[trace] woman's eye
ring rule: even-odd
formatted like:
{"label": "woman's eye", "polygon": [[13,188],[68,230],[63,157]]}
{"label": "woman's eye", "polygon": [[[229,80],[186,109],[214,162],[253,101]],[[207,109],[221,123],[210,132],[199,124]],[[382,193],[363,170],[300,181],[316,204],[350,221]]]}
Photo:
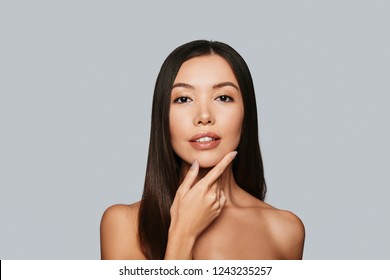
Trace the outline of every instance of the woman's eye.
{"label": "woman's eye", "polygon": [[232,102],[233,100],[232,98],[226,95],[222,95],[216,98],[216,99],[223,102]]}
{"label": "woman's eye", "polygon": [[176,98],[174,101],[174,103],[178,103],[180,104],[184,103],[188,103],[191,99],[188,97],[183,96]]}

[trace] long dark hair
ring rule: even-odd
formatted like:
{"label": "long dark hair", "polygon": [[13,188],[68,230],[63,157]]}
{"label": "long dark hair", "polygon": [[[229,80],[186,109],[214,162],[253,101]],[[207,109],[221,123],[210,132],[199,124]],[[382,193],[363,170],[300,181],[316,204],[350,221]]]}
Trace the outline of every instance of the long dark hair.
{"label": "long dark hair", "polygon": [[185,44],[175,49],[165,60],[160,70],[155,86],[152,110],[150,139],[144,189],[139,212],[139,223],[138,228],[139,240],[143,253],[147,259],[164,259],[170,223],[170,209],[177,189],[180,184],[179,171],[181,159],[174,152],[171,144],[169,122],[170,99],[172,87],[177,74],[182,64],[191,58],[213,54],[219,55],[229,63],[239,84],[244,104],[244,117],[242,127],[242,135],[237,149],[238,153],[232,165],[234,177],[238,185],[246,191],[260,200],[264,200],[266,191],[266,185],[264,177],[262,160],[258,138],[258,131],[257,112],[254,88],[252,78],[248,67],[243,58],[230,46],[221,42],[201,40],[197,40]]}

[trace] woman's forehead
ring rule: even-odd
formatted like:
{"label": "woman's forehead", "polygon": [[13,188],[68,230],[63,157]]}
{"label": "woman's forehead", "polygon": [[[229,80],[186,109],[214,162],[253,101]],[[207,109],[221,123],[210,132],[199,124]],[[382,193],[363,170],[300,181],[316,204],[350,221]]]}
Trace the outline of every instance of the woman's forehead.
{"label": "woman's forehead", "polygon": [[212,54],[214,55],[208,55],[192,58],[184,62],[180,68],[173,84],[181,83],[196,86],[213,86],[217,84],[223,83],[230,82],[236,85],[238,84],[235,76],[232,69],[229,64],[225,59],[218,55]]}

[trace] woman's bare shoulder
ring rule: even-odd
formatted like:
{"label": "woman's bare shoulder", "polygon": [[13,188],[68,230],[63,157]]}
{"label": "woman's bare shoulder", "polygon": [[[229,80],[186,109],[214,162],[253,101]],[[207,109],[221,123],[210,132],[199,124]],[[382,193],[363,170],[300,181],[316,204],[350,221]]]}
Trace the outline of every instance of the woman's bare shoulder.
{"label": "woman's bare shoulder", "polygon": [[118,204],[111,206],[105,210],[101,220],[100,229],[101,251],[101,259],[143,259],[144,257],[139,246],[138,239],[138,234],[137,230],[138,226],[138,215],[140,202],[135,203],[130,205]]}
{"label": "woman's bare shoulder", "polygon": [[116,204],[111,206],[106,209],[103,215],[103,219],[127,219],[131,221],[134,221],[134,219],[137,219],[140,203],[141,202],[137,202],[129,205],[123,204]]}
{"label": "woman's bare shoulder", "polygon": [[262,202],[264,213],[266,217],[268,225],[273,237],[275,242],[280,249],[282,257],[286,259],[302,259],[305,235],[305,230],[304,225],[300,218],[290,211],[278,209],[264,202]]}

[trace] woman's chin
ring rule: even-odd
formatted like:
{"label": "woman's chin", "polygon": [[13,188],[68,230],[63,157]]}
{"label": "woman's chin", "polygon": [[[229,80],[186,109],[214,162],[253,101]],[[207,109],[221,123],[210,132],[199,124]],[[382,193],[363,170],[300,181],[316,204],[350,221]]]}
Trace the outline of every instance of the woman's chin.
{"label": "woman's chin", "polygon": [[209,163],[207,164],[199,163],[199,167],[202,169],[209,169],[214,167],[217,163]]}
{"label": "woman's chin", "polygon": [[215,166],[219,163],[222,158],[208,158],[206,159],[198,159],[200,169],[201,168],[205,168],[203,169],[210,168],[211,168]]}
{"label": "woman's chin", "polygon": [[203,169],[208,169],[212,168],[218,164],[223,158],[225,155],[225,153],[220,151],[216,151],[213,153],[203,153],[191,154],[187,154],[187,157],[183,157],[183,159],[190,167],[194,161],[197,160],[199,164],[199,167]]}

